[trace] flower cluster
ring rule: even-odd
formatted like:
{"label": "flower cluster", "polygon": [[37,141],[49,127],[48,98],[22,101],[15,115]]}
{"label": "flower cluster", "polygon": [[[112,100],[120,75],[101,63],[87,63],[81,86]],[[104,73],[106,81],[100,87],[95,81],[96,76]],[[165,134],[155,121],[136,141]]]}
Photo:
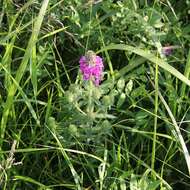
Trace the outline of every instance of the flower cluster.
{"label": "flower cluster", "polygon": [[[95,86],[98,86],[100,82],[102,79],[103,71],[104,67],[103,62],[101,57],[94,55],[95,56],[90,58],[86,55],[84,56],[82,56],[79,61],[80,65],[80,69],[82,73],[83,77],[83,80],[92,80]],[[92,63],[94,64],[91,64]]]}
{"label": "flower cluster", "polygon": [[167,46],[162,48],[162,53],[167,56],[172,54],[172,47],[171,46]]}
{"label": "flower cluster", "polygon": [[174,49],[177,49],[181,47],[177,45],[173,45],[175,46],[166,46],[162,48],[162,53],[167,56],[171,55]]}

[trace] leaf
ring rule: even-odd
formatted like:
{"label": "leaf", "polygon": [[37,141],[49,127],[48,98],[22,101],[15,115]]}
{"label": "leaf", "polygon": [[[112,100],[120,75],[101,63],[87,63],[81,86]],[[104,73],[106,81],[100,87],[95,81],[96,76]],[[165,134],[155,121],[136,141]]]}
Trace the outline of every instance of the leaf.
{"label": "leaf", "polygon": [[130,190],[141,190],[138,188],[138,184],[136,176],[133,174],[131,175],[130,186]]}

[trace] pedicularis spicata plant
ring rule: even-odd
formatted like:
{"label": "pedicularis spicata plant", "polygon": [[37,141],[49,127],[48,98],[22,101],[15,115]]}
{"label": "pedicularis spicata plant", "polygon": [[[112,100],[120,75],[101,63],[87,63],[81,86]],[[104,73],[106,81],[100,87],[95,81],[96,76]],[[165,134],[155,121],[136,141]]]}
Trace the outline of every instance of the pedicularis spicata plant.
{"label": "pedicularis spicata plant", "polygon": [[71,84],[68,89],[65,93],[61,101],[62,107],[61,119],[60,124],[63,130],[68,132],[69,136],[62,133],[59,134],[64,136],[63,141],[64,140],[68,143],[68,139],[74,139],[74,137],[87,142],[99,143],[104,140],[101,136],[110,135],[111,133],[111,126],[110,121],[116,117],[113,115],[109,114],[109,110],[114,103],[114,97],[113,84],[110,83],[105,86],[101,84],[104,79],[104,66],[103,59],[92,51],[88,51],[85,55],[80,58],[79,63],[80,64],[79,79],[75,84]]}
{"label": "pedicularis spicata plant", "polygon": [[61,98],[61,112],[58,117],[58,132],[62,140],[68,145],[72,145],[75,143],[71,140],[77,139],[77,141],[81,140],[84,142],[90,142],[97,145],[98,144],[105,143],[106,138],[103,137],[112,135],[112,123],[117,117],[111,113],[111,108],[116,104],[117,109],[121,107],[132,90],[133,83],[131,79],[127,84],[124,79],[121,77],[116,81],[110,78],[106,80],[105,77],[106,71],[104,71],[104,67],[103,58],[97,55],[92,51],[88,51],[85,55],[80,57],[79,64],[79,75],[77,78],[76,83],[71,84],[65,92],[63,98]]}

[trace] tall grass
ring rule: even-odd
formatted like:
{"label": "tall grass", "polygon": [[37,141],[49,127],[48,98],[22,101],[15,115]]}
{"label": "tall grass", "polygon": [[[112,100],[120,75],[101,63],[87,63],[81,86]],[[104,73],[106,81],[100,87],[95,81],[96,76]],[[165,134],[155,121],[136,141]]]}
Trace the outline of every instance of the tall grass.
{"label": "tall grass", "polygon": [[[172,0],[162,1],[138,1],[134,0],[124,1],[84,1],[42,0],[19,1],[1,0],[0,5],[0,113],[1,118],[0,139],[0,189],[28,189],[52,189],[74,189],[147,190],[156,190],[189,189],[190,184],[189,137],[189,110],[190,106],[189,95],[190,82],[189,77],[189,71],[190,55],[189,51],[188,2],[177,2]],[[84,81],[79,68],[79,60],[88,50],[92,50],[102,57],[105,68],[100,86],[95,86],[92,81]],[[170,55],[164,54],[163,47],[175,47]]]}

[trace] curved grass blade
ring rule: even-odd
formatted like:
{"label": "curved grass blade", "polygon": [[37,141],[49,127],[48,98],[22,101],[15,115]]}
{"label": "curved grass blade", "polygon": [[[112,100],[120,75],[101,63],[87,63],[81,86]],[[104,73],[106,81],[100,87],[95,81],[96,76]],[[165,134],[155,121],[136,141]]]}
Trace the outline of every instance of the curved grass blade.
{"label": "curved grass blade", "polygon": [[29,177],[23,176],[14,176],[14,180],[20,180],[31,183],[32,184],[38,185],[40,188],[41,189],[52,190],[43,184]]}
{"label": "curved grass blade", "polygon": [[155,64],[157,63],[159,67],[160,67],[167,71],[176,77],[187,85],[190,86],[190,80],[178,71],[178,70],[171,66],[163,60],[157,57],[153,54],[149,52],[136,47],[131,46],[122,44],[115,44],[104,47],[96,53],[102,52],[108,50],[119,50],[130,51],[145,58],[151,62]]}
{"label": "curved grass blade", "polygon": [[170,108],[163,97],[159,91],[159,94],[158,94],[160,98],[160,99],[164,105],[166,110],[167,110],[168,114],[170,117],[172,121],[178,136],[178,139],[177,139],[182,148],[183,152],[186,162],[189,174],[190,176],[190,155],[186,145],[183,137],[179,127],[172,112]]}

